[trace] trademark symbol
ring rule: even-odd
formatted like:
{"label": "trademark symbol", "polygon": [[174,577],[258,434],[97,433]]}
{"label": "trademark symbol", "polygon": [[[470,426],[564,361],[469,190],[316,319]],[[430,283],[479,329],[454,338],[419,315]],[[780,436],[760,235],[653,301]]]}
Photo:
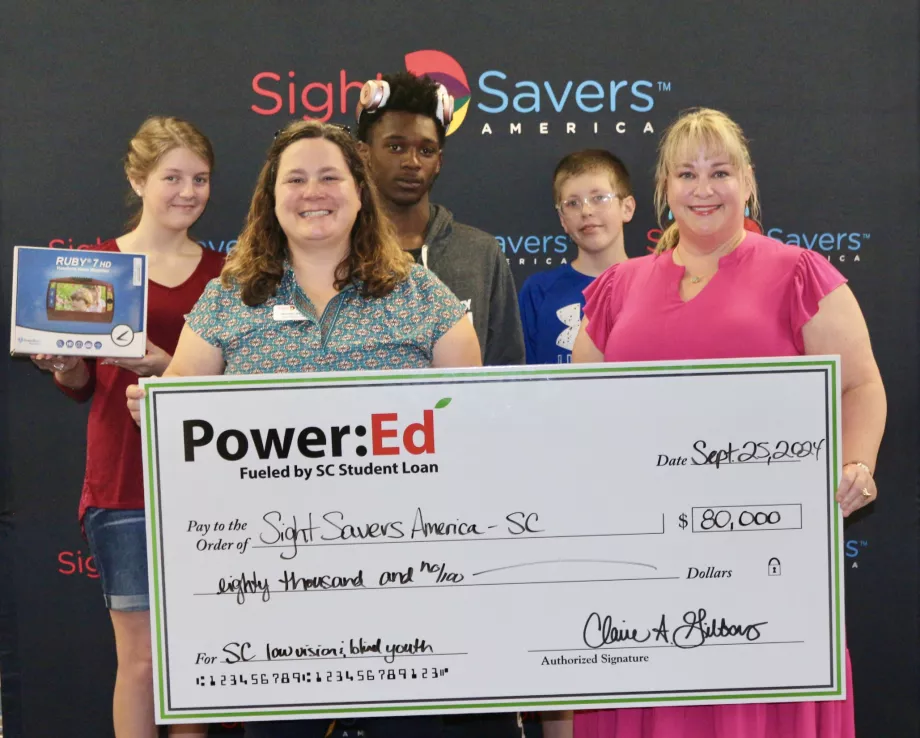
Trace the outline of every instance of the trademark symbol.
{"label": "trademark symbol", "polygon": [[658,91],[664,91],[668,92],[671,91],[671,81],[657,81]]}

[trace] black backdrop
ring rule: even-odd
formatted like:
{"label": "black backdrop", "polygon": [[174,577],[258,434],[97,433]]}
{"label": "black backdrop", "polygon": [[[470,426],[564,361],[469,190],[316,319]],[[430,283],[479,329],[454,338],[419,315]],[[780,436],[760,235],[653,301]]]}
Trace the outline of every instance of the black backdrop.
{"label": "black backdrop", "polygon": [[[640,209],[627,231],[627,251],[640,256],[656,238],[651,205],[651,169],[659,131],[680,109],[699,104],[723,109],[739,121],[751,138],[769,234],[824,253],[849,279],[867,317],[889,397],[889,423],[877,474],[881,498],[872,511],[847,524],[847,626],[854,666],[859,736],[904,736],[918,734],[918,411],[918,3],[839,0],[674,3],[659,0],[550,4],[497,0],[489,4],[423,3],[152,2],[143,4],[21,2],[5,3],[0,14],[0,304],[8,311],[12,246],[18,244],[73,248],[122,233],[126,187],[119,161],[128,140],[145,115],[159,113],[188,117],[213,138],[218,160],[211,203],[194,234],[209,247],[227,248],[240,227],[260,162],[274,131],[288,120],[288,83],[294,82],[296,116],[305,113],[300,97],[319,110],[329,96],[333,121],[352,122],[358,87],[348,87],[342,112],[342,85],[404,68],[406,53],[436,49],[456,59],[472,93],[466,119],[449,139],[436,197],[460,218],[501,237],[517,280],[573,257],[552,209],[549,177],[560,155],[589,145],[611,148],[633,171]],[[8,736],[108,736],[114,656],[110,627],[75,519],[83,466],[86,408],[69,403],[26,360],[0,362],[4,401],[0,506],[0,656],[4,721]],[[562,429],[546,428],[545,449]],[[436,58],[429,72],[446,69]]]}

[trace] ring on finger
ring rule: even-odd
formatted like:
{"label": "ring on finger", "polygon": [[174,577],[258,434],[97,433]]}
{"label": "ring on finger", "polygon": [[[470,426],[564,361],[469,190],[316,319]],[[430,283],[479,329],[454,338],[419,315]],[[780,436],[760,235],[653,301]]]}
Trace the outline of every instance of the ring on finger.
{"label": "ring on finger", "polygon": [[59,362],[55,362],[54,364],[53,362],[53,368],[58,371],[62,371],[63,370],[65,366],[64,364]]}
{"label": "ring on finger", "polygon": [[873,495],[872,494],[867,487],[862,487],[861,492],[862,496],[867,499],[871,497]]}

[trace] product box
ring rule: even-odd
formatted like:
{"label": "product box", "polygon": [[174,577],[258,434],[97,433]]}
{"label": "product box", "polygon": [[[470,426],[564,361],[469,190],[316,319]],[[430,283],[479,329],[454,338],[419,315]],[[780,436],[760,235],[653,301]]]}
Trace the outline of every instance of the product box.
{"label": "product box", "polygon": [[104,357],[142,358],[146,352],[147,274],[147,255],[16,246],[14,250],[12,302],[11,354],[41,354]]}

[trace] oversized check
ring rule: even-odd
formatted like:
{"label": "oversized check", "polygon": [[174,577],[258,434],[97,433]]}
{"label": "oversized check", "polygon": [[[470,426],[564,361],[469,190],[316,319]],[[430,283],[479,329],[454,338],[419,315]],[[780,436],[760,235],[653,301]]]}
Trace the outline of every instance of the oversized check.
{"label": "oversized check", "polygon": [[779,360],[206,378],[148,381],[143,421],[157,721],[169,722],[713,703],[842,699],[845,695],[841,518],[833,497],[841,461],[839,375],[836,357]]}

